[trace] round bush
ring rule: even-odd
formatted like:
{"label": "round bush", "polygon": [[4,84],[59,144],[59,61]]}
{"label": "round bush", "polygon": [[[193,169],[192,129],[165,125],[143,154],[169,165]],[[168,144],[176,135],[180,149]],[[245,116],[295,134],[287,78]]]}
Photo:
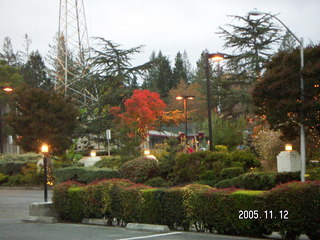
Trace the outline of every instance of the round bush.
{"label": "round bush", "polygon": [[224,188],[228,188],[233,187],[233,185],[231,179],[226,179],[222,180],[215,184],[215,188],[221,189]]}
{"label": "round bush", "polygon": [[145,185],[153,187],[165,187],[169,186],[169,183],[167,181],[160,177],[157,177],[150,179],[144,183]]}
{"label": "round bush", "polygon": [[0,185],[4,183],[8,182],[8,176],[4,174],[0,173]]}
{"label": "round bush", "polygon": [[144,157],[138,157],[123,164],[120,169],[120,173],[121,177],[128,179],[134,182],[141,183],[146,181],[157,176],[159,171],[158,161],[153,159],[151,159]]}
{"label": "round bush", "polygon": [[242,168],[240,167],[229,167],[231,168],[226,168],[221,170],[220,174],[222,179],[230,179],[238,176],[244,173]]}

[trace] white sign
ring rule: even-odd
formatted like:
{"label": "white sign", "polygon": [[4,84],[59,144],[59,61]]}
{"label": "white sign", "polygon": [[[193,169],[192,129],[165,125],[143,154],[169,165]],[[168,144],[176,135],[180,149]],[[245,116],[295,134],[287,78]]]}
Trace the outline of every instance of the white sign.
{"label": "white sign", "polygon": [[109,140],[111,139],[111,130],[106,130],[106,139]]}
{"label": "white sign", "polygon": [[13,139],[12,135],[9,135],[8,137],[8,141],[11,146],[13,143]]}

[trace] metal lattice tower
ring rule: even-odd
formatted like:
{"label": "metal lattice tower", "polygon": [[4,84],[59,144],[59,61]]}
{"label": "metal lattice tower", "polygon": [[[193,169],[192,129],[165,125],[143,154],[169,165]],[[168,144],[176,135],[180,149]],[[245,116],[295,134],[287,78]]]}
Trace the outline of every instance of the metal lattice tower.
{"label": "metal lattice tower", "polygon": [[89,101],[97,101],[97,99],[88,89],[90,86],[87,73],[89,69],[86,59],[89,55],[89,41],[83,0],[60,0],[59,11],[59,25],[57,41],[56,75],[55,90],[59,92],[71,97],[81,104],[85,104]]}

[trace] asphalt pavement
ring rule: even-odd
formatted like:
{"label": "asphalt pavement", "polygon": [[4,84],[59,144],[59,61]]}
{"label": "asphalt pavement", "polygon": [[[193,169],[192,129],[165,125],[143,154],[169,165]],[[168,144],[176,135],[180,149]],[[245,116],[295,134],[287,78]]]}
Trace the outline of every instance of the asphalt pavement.
{"label": "asphalt pavement", "polygon": [[[11,189],[0,189],[0,240],[84,240],[127,240],[144,239],[167,240],[180,240],[185,239],[190,240],[245,240],[249,239],[254,240],[255,238],[229,236],[206,233],[184,232],[172,232],[161,234],[138,231],[129,231],[124,228],[116,227],[97,226],[80,224],[73,224],[63,223],[49,224],[27,223],[22,222],[22,219],[28,216],[28,210],[30,203],[43,202],[43,190]],[[51,192],[49,192],[49,199],[51,199]]]}

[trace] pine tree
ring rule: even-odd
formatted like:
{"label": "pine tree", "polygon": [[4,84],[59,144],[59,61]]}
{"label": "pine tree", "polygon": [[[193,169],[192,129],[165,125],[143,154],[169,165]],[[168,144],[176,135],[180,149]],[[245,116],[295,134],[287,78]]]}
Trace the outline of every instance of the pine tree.
{"label": "pine tree", "polygon": [[147,75],[144,79],[143,89],[144,88],[146,88],[152,91],[157,92],[160,94],[161,98],[165,100],[166,101],[169,94],[169,90],[173,88],[176,84],[174,80],[173,79],[173,74],[170,63],[169,59],[165,56],[163,55],[161,51],[160,50],[157,56],[155,56],[155,53],[152,53],[150,60],[152,62],[152,66],[149,69]]}
{"label": "pine tree", "polygon": [[296,42],[297,44],[296,38],[295,40],[291,33],[287,31],[283,38],[283,39],[279,48],[279,51],[288,51],[292,52],[296,47]]}
{"label": "pine tree", "polygon": [[19,57],[18,53],[14,53],[14,51],[12,45],[11,39],[9,37],[5,37],[4,40],[2,48],[3,53],[0,52],[0,60],[1,60],[5,61],[7,65],[12,66],[18,66],[19,64]]}
{"label": "pine tree", "polygon": [[274,51],[275,47],[283,38],[281,35],[281,29],[272,22],[272,16],[266,15],[259,17],[255,17],[249,15],[243,16],[230,16],[235,20],[240,23],[236,25],[228,24],[226,29],[221,27],[218,33],[225,41],[224,47],[232,49],[232,57],[231,55],[226,62],[225,75],[221,79],[223,87],[228,97],[223,99],[225,103],[224,106],[227,115],[230,114],[233,116],[241,114],[247,114],[253,112],[251,93],[254,84],[260,80],[265,69],[265,65],[270,59]]}
{"label": "pine tree", "polygon": [[187,70],[186,68],[182,54],[179,52],[178,52],[175,58],[175,62],[173,70],[173,78],[174,86],[172,87],[177,87],[181,80],[184,80],[188,82]]}
{"label": "pine tree", "polygon": [[274,45],[279,43],[283,38],[280,34],[281,31],[279,27],[272,22],[272,16],[264,15],[258,18],[249,15],[245,16],[230,16],[241,24],[237,25],[227,24],[227,26],[230,30],[225,28],[219,27],[220,31],[218,33],[225,41],[224,47],[233,49],[232,57],[228,64],[230,70],[238,74],[238,77],[242,77],[245,82],[252,83],[256,82],[260,77],[263,71],[265,63],[268,62],[274,52]]}
{"label": "pine tree", "polygon": [[38,51],[34,51],[36,52],[31,52],[31,53],[26,63],[22,68],[22,74],[26,83],[31,87],[42,88],[46,90],[48,90],[52,89],[53,85],[50,80],[48,76],[46,67],[41,55]]}

